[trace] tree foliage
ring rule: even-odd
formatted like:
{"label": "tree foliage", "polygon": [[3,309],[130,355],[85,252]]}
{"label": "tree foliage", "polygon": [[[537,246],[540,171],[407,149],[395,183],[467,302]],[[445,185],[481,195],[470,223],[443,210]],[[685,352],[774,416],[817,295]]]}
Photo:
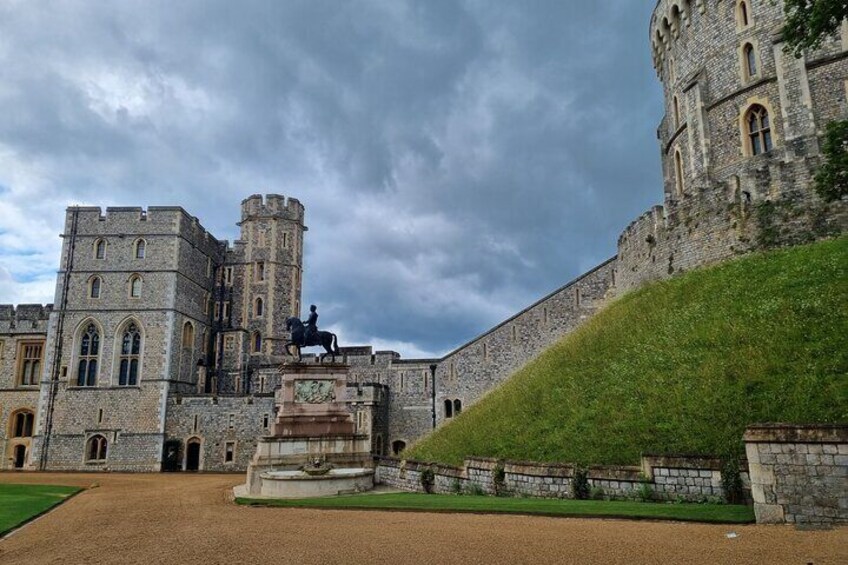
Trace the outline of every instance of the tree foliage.
{"label": "tree foliage", "polygon": [[838,200],[848,195],[848,120],[833,121],[827,125],[826,133],[823,141],[822,152],[825,161],[818,171],[815,177],[815,190],[826,202]]}
{"label": "tree foliage", "polygon": [[801,56],[805,49],[811,49],[820,46],[824,39],[834,34],[839,30],[842,20],[848,17],[848,0],[784,0],[784,11],[786,15],[786,22],[782,31],[783,38],[787,44],[787,48],[797,56]]}

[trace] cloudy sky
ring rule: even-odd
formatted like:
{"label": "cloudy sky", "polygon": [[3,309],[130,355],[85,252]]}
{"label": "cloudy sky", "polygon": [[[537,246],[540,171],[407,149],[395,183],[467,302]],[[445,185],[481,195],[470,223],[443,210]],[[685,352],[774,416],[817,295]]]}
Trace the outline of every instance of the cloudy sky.
{"label": "cloudy sky", "polygon": [[662,198],[656,128],[662,113],[661,90],[649,60],[648,23],[654,0],[464,0],[329,0],[132,2],[3,0],[0,4],[0,303],[52,302],[64,211],[67,205],[182,205],[219,238],[236,240],[240,200],[252,193],[279,193],[299,198],[307,208],[304,304],[317,303],[323,327],[338,331],[341,345],[366,344],[401,352],[405,357],[442,355],[615,253],[616,237],[629,221]]}

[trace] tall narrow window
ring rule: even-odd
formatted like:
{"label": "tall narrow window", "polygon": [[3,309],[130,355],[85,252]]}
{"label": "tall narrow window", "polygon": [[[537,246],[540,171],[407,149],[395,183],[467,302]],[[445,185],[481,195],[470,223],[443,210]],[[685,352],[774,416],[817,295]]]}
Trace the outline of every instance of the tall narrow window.
{"label": "tall narrow window", "polygon": [[94,248],[94,258],[99,260],[105,259],[106,243],[104,239],[99,239],[95,241]]}
{"label": "tall narrow window", "polygon": [[737,23],[740,28],[744,28],[748,27],[750,23],[749,10],[746,0],[740,0],[737,5]]}
{"label": "tall narrow window", "polygon": [[446,399],[445,401],[444,399],[444,412],[445,418],[452,418],[453,416],[453,403],[450,399]]}
{"label": "tall narrow window", "polygon": [[192,349],[194,346],[194,326],[189,322],[185,322],[183,327],[182,338],[182,347],[188,349]]}
{"label": "tall narrow window", "polygon": [[252,351],[255,353],[260,353],[262,349],[262,338],[260,332],[256,332],[253,334],[252,345]]}
{"label": "tall narrow window", "polygon": [[256,281],[265,281],[265,263],[262,261],[257,262],[255,267],[256,271]]}
{"label": "tall narrow window", "polygon": [[141,297],[142,287],[142,278],[138,275],[133,275],[129,281],[129,294],[130,298],[137,299]]}
{"label": "tall narrow window", "polygon": [[235,446],[235,442],[225,442],[225,454],[224,463],[232,463],[234,460]]}
{"label": "tall narrow window", "polygon": [[674,125],[675,129],[680,128],[680,114],[679,101],[676,95],[673,98],[673,109]]}
{"label": "tall narrow window", "polygon": [[144,259],[146,252],[146,241],[143,239],[137,239],[134,244],[134,257],[137,259]]}
{"label": "tall narrow window", "polygon": [[122,335],[121,352],[119,364],[119,386],[136,386],[138,379],[140,356],[141,336],[139,330],[135,323],[130,323]]}
{"label": "tall narrow window", "polygon": [[34,343],[25,342],[20,344],[20,348],[19,352],[20,356],[19,375],[18,381],[21,386],[32,386],[37,385],[40,375],[43,351],[43,342]]}
{"label": "tall narrow window", "polygon": [[748,111],[746,120],[749,143],[749,147],[751,155],[758,155],[770,151],[773,147],[769,116],[767,111],[762,105],[754,105]]}
{"label": "tall narrow window", "polygon": [[99,299],[101,291],[101,281],[100,277],[94,277],[90,280],[89,289],[89,297],[93,299]]}
{"label": "tall narrow window", "polygon": [[746,43],[743,49],[743,53],[746,75],[748,79],[755,77],[757,74],[757,63],[755,50],[752,44]]}
{"label": "tall narrow window", "polygon": [[233,282],[233,267],[227,267],[225,268],[224,269],[224,284],[227,286],[231,286]]}
{"label": "tall narrow window", "polygon": [[681,155],[679,151],[675,151],[674,161],[675,165],[675,184],[676,192],[678,196],[682,196],[684,193],[683,172],[682,159]]}
{"label": "tall narrow window", "polygon": [[254,310],[254,314],[257,318],[263,316],[264,304],[262,298],[258,297],[255,301]]}
{"label": "tall narrow window", "polygon": [[454,408],[454,415],[458,415],[461,413],[462,409],[462,405],[461,400],[457,399],[456,398],[453,402]]}
{"label": "tall narrow window", "polygon": [[94,435],[87,441],[86,458],[88,462],[101,462],[106,460],[108,443],[105,437],[101,435]]}
{"label": "tall narrow window", "polygon": [[32,437],[34,424],[34,413],[27,411],[22,411],[14,415],[12,438]]}
{"label": "tall narrow window", "polygon": [[96,383],[100,336],[95,325],[91,322],[85,329],[85,333],[82,334],[80,344],[77,377],[77,386],[95,386]]}

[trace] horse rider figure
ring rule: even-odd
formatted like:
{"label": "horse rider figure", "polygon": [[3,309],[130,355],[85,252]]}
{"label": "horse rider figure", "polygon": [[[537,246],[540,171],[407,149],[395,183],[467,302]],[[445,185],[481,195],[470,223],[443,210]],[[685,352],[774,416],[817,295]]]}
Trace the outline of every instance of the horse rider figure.
{"label": "horse rider figure", "polygon": [[317,307],[314,305],[310,305],[310,314],[306,324],[302,345],[305,346],[318,343],[317,339],[318,335],[317,320],[318,320]]}

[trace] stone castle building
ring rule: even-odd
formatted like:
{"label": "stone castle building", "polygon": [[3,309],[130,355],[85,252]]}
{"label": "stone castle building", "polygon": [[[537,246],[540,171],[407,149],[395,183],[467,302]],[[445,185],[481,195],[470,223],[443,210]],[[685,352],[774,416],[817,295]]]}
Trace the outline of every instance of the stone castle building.
{"label": "stone castle building", "polygon": [[[54,305],[0,306],[0,468],[133,471],[186,470],[243,471],[274,418],[273,390],[279,386],[286,317],[300,314],[304,209],[297,200],[276,195],[252,195],[241,204],[241,238],[231,245],[214,237],[182,208],[68,208]],[[664,203],[636,219],[619,237],[618,254],[442,358],[405,360],[393,352],[361,347],[343,348],[343,361],[351,366],[348,398],[359,432],[369,433],[374,454],[395,453],[456,415],[587,318],[612,297],[642,284],[758,249],[803,242],[843,233],[848,223],[846,202],[823,203],[811,189],[811,179],[820,162],[819,141],[829,120],[848,118],[848,30],[799,59],[785,53],[779,33],[783,20],[782,6],[765,0],[659,0],[650,21],[650,39],[655,66],[664,87],[666,110],[658,131],[664,174]]]}

